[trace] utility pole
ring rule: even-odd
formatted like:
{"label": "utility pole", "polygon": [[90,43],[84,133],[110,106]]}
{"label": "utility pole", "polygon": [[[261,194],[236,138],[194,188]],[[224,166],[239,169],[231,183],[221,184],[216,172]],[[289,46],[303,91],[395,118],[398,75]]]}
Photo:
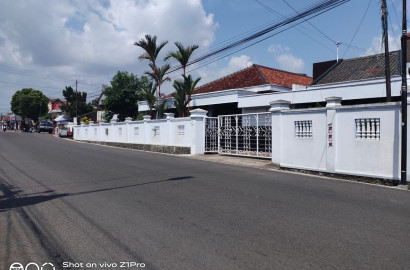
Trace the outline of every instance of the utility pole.
{"label": "utility pole", "polygon": [[402,36],[401,39],[402,67],[401,70],[402,76],[401,99],[402,123],[401,124],[401,184],[406,185],[407,183],[407,32],[406,9],[406,0],[403,0]]}
{"label": "utility pole", "polygon": [[78,82],[76,79],[76,121],[78,124],[77,120],[78,122],[78,99],[77,88]]}
{"label": "utility pole", "polygon": [[382,21],[383,33],[383,37],[385,52],[385,67],[386,87],[386,102],[391,102],[391,91],[390,68],[389,57],[388,36],[388,30],[387,11],[386,0],[382,0],[382,5],[381,9],[382,13]]}

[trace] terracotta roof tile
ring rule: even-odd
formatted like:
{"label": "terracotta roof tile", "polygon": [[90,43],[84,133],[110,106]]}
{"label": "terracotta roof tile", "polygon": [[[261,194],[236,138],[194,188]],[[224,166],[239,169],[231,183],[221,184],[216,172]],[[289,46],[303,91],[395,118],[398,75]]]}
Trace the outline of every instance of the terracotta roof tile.
{"label": "terracotta roof tile", "polygon": [[194,90],[194,94],[214,92],[231,89],[235,89],[268,84],[273,84],[286,87],[291,88],[293,84],[308,85],[312,82],[312,78],[302,74],[298,74],[261,66],[254,64],[254,65],[229,75],[206,84],[199,87]]}

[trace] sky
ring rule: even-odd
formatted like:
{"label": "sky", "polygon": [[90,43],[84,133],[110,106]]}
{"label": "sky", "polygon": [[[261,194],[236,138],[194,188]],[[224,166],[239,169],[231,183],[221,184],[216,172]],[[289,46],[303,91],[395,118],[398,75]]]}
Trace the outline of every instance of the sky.
{"label": "sky", "polygon": [[[140,77],[149,69],[147,61],[142,61],[137,58],[144,51],[133,44],[147,34],[156,35],[159,42],[168,41],[158,57],[158,65],[166,64],[163,60],[167,53],[176,49],[174,42],[181,42],[184,46],[199,45],[192,58],[199,56],[264,28],[282,21],[323,0],[139,0],[0,0],[0,113],[10,112],[10,100],[16,91],[26,88],[41,90],[48,98],[63,98],[62,91],[68,85],[75,89],[76,79],[78,91],[87,92],[89,101],[99,95],[103,85],[108,85],[117,71],[126,71]],[[311,76],[313,63],[337,59],[337,42],[339,42],[339,58],[348,59],[382,52],[380,0],[351,0],[344,4],[308,20],[301,20],[271,32],[272,36],[261,42],[239,51],[229,51],[219,61],[195,64],[187,70],[194,78],[201,77],[199,86],[255,64]],[[388,15],[389,45],[390,50],[400,50],[402,10],[402,0],[387,0]],[[172,83],[166,83],[160,89],[166,93],[172,92]],[[179,73],[169,74],[172,80],[180,78]],[[172,66],[176,61],[168,61]]]}

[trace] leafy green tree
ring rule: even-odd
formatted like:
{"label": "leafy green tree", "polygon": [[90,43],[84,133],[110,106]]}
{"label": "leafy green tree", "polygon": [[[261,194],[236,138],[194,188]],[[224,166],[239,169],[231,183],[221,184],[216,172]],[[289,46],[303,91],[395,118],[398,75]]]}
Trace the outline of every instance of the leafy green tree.
{"label": "leafy green tree", "polygon": [[175,42],[175,44],[178,49],[178,50],[171,52],[169,52],[167,56],[164,59],[165,61],[171,58],[173,58],[178,61],[181,65],[183,69],[183,75],[186,75],[186,68],[188,64],[190,58],[192,54],[195,50],[199,48],[199,46],[197,45],[192,45],[185,48],[181,43],[177,42]]}
{"label": "leafy green tree", "polygon": [[67,102],[67,104],[62,105],[61,108],[64,111],[70,116],[68,117],[74,117],[83,115],[93,111],[94,110],[92,105],[91,104],[86,102],[87,97],[87,93],[85,92],[74,91],[72,87],[70,86],[68,87],[66,86],[62,93],[64,97]]}
{"label": "leafy green tree", "polygon": [[118,71],[114,76],[111,81],[111,86],[104,89],[105,99],[103,100],[103,104],[105,107],[105,114],[107,118],[111,119],[114,114],[118,114],[119,121],[124,121],[126,117],[130,117],[135,118],[138,114],[138,107],[137,102],[141,99],[138,93],[141,89],[147,88],[150,84],[150,82],[147,77],[143,76],[142,75],[140,79],[135,75],[131,73]]}
{"label": "leafy green tree", "polygon": [[29,118],[38,121],[39,117],[48,113],[48,103],[49,99],[39,90],[37,90],[30,88],[25,88],[16,92],[13,96],[11,102],[11,109],[14,114],[19,115],[23,118]]}

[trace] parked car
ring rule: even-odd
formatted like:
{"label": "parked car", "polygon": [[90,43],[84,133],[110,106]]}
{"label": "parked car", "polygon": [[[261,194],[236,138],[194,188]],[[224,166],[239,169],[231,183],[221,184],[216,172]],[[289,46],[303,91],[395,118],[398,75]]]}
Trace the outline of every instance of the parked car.
{"label": "parked car", "polygon": [[38,134],[39,133],[42,132],[49,132],[51,134],[53,132],[54,128],[53,124],[51,124],[53,123],[47,120],[41,120],[39,125],[37,129]]}

